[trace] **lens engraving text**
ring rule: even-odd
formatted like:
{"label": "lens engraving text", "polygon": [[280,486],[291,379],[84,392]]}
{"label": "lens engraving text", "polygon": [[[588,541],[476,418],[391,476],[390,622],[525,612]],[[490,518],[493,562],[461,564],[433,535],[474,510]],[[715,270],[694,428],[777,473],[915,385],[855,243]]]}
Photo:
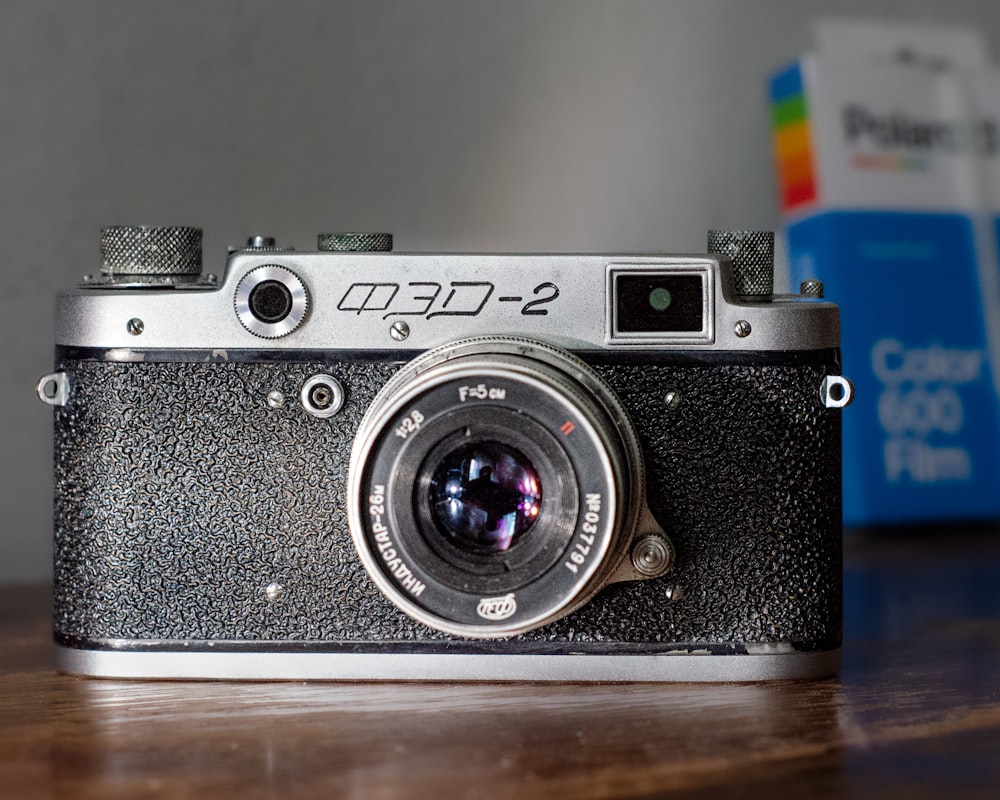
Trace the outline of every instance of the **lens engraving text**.
{"label": "lens engraving text", "polygon": [[371,529],[374,534],[375,543],[386,565],[386,569],[399,583],[406,590],[415,597],[419,597],[425,589],[425,585],[417,579],[410,568],[403,562],[391,540],[388,528],[383,521],[385,507],[384,502],[384,485],[375,485],[373,493],[369,497],[369,512],[371,520]]}
{"label": "lens engraving text", "polygon": [[502,388],[492,387],[488,387],[484,384],[479,384],[475,386],[462,386],[458,388],[459,400],[464,403],[467,399],[482,400],[488,399],[495,400],[501,400],[506,398],[506,390]]}
{"label": "lens engraving text", "polygon": [[510,593],[502,597],[482,598],[477,605],[477,614],[481,617],[488,620],[495,621],[503,620],[512,616],[518,610],[514,593]]}

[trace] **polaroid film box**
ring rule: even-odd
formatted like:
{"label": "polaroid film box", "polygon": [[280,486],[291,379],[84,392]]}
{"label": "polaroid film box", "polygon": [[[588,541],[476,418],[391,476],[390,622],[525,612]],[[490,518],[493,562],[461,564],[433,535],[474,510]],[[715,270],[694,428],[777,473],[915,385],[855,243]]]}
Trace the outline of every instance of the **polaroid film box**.
{"label": "polaroid film box", "polygon": [[855,383],[856,400],[844,415],[844,520],[847,527],[933,520],[1000,519],[1000,393],[997,382],[997,244],[1000,228],[993,194],[1000,185],[1000,87],[1000,74],[979,68],[965,74],[849,53],[807,55],[775,76],[771,83],[772,116],[782,211],[787,231],[792,288],[813,277],[824,282],[826,297],[841,307],[843,371]]}

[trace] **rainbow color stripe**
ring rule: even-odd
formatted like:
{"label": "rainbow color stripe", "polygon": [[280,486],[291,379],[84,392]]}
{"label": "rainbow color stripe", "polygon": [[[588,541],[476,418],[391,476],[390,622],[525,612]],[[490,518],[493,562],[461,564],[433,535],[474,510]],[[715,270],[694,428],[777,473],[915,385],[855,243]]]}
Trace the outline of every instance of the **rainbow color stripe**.
{"label": "rainbow color stripe", "polygon": [[774,153],[776,161],[782,211],[786,212],[816,201],[818,193],[807,104],[800,66],[796,63],[773,78],[771,84],[771,107]]}

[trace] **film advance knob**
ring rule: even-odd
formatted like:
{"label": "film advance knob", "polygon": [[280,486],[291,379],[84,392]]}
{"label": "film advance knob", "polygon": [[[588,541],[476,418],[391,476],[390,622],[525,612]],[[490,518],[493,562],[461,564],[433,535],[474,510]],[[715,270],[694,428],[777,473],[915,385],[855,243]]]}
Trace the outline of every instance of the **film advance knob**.
{"label": "film advance knob", "polygon": [[101,273],[110,279],[139,278],[195,280],[200,276],[202,268],[202,232],[201,228],[179,227],[114,226],[103,228],[100,234]]}
{"label": "film advance knob", "polygon": [[728,256],[731,260],[735,286],[737,294],[741,296],[759,298],[769,297],[773,294],[774,272],[774,235],[772,231],[728,230],[709,230],[707,249],[709,253]]}
{"label": "film advance knob", "polygon": [[318,250],[329,252],[387,252],[393,249],[393,235],[388,233],[354,233],[326,233],[318,235]]}

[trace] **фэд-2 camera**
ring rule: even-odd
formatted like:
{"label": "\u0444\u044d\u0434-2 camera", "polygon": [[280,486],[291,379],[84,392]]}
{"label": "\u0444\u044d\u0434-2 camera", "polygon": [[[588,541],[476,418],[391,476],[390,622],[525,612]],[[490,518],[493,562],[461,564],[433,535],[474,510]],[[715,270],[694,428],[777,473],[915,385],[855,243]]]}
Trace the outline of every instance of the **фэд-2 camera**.
{"label": "\u0444\u044d\u0434-2 camera", "polygon": [[57,298],[55,371],[39,381],[38,396],[55,407],[55,530],[54,627],[60,669],[81,674],[134,677],[523,680],[744,680],[825,675],[839,665],[841,618],[840,412],[853,391],[839,371],[839,311],[812,285],[801,295],[774,295],[770,234],[714,232],[707,255],[393,253],[387,234],[323,234],[317,252],[296,252],[262,236],[231,252],[222,279],[202,274],[200,229],[120,227],[102,231],[102,272]]}

